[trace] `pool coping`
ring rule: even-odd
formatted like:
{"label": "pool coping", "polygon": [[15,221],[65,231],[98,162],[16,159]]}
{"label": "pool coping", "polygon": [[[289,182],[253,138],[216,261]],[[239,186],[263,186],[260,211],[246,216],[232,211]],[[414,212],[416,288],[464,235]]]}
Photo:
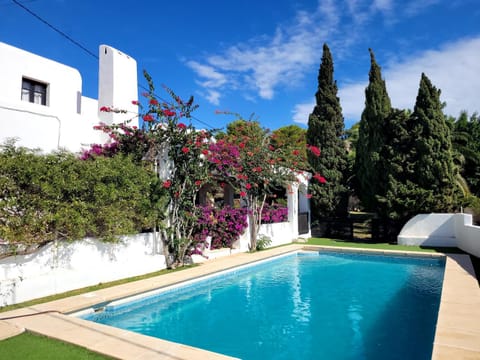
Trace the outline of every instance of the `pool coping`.
{"label": "pool coping", "polygon": [[240,253],[207,261],[196,267],[112,287],[41,304],[11,311],[0,314],[0,318],[8,320],[0,320],[0,339],[16,335],[25,329],[31,332],[44,335],[87,348],[93,351],[119,359],[188,359],[196,358],[213,359],[235,359],[228,356],[127,331],[73,317],[68,314],[100,304],[179,283],[280,255],[301,250],[314,251],[320,250],[363,253],[377,253],[427,257],[446,256],[446,265],[439,312],[433,349],[432,359],[438,360],[449,359],[480,359],[480,291],[469,255],[442,253],[429,253],[409,251],[368,249],[323,246],[317,245],[294,244],[254,253]]}

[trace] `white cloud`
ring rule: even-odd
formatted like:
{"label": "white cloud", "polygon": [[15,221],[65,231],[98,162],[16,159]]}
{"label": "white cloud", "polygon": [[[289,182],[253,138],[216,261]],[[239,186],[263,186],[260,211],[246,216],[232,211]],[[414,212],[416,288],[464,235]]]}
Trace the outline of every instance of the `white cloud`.
{"label": "white cloud", "polygon": [[382,12],[388,12],[392,10],[393,6],[393,1],[391,0],[374,0],[373,2],[373,6],[376,10],[377,9]]}
{"label": "white cloud", "polygon": [[197,75],[207,80],[199,82],[201,85],[207,88],[213,88],[220,87],[226,83],[226,77],[222,74],[216,71],[212,66],[204,65],[194,61],[187,61],[187,65],[197,73]]}
{"label": "white cloud", "polygon": [[416,16],[417,14],[422,12],[428,7],[435,5],[441,1],[439,0],[421,0],[423,1],[413,0],[415,1],[411,1],[405,6],[404,10],[406,15],[411,16]]}
{"label": "white cloud", "polygon": [[[444,113],[457,117],[462,110],[467,110],[470,114],[480,110],[480,104],[478,97],[480,90],[480,37],[469,39],[465,39],[445,45],[437,50],[430,50],[417,54],[414,58],[398,63],[391,63],[384,67],[380,64],[383,68],[382,72],[393,107],[413,109],[418,91],[422,71],[428,76],[434,86],[442,90],[440,99],[447,103]],[[359,120],[364,107],[365,97],[364,93],[367,82],[363,81],[340,86],[338,95],[340,100],[347,126]],[[293,120],[304,124],[315,103],[296,104],[293,114]]]}
{"label": "white cloud", "polygon": [[[293,16],[291,23],[278,25],[273,34],[250,39],[230,46],[223,50],[186,63],[197,75],[201,94],[216,106],[227,91],[240,91],[244,99],[274,99],[279,87],[287,88],[300,85],[306,73],[317,67],[322,51],[322,45],[328,39],[337,59],[348,58],[352,51],[357,51],[358,44],[368,41],[368,27],[380,18],[390,27],[397,17],[413,17],[439,3],[439,0],[410,1],[380,0],[318,0],[315,11],[298,10]],[[478,96],[480,92],[480,38],[460,40],[433,50],[428,50],[412,55],[409,59],[380,65],[393,106],[399,108],[413,108],[421,73],[425,72],[435,86],[442,90],[441,100],[447,102],[446,113],[456,116],[463,108],[471,112],[479,109]],[[339,95],[347,127],[360,119],[365,99],[366,73],[361,81],[339,82]],[[295,122],[306,124],[315,102],[309,100],[294,106],[292,117]]]}
{"label": "white cloud", "polygon": [[388,89],[393,105],[400,108],[413,108],[418,90],[421,73],[424,72],[436,87],[442,90],[440,99],[446,102],[447,106],[444,110],[448,115],[458,116],[459,112],[463,110],[475,111],[480,109],[478,98],[480,91],[480,48],[480,37],[469,39],[465,39],[445,45],[440,49],[426,51],[410,61],[398,64],[390,64],[385,74]]}
{"label": "white cloud", "polygon": [[292,117],[294,122],[302,124],[308,124],[308,119],[310,112],[311,114],[315,105],[315,101],[313,99],[311,102],[307,102],[298,104],[296,104],[293,111],[292,110],[293,115]]}
{"label": "white cloud", "polygon": [[[333,0],[319,1],[317,9],[312,13],[297,11],[293,22],[287,26],[278,26],[274,35],[249,40],[244,43],[232,45],[221,53],[211,55],[205,58],[204,63],[196,61],[190,61],[186,63],[199,77],[207,80],[198,82],[200,86],[208,90],[241,89],[256,92],[258,96],[264,99],[272,99],[278,86],[289,86],[297,84],[313,64],[317,63],[323,42],[327,34],[331,33],[339,21],[338,10]],[[218,101],[219,97],[211,97],[211,99]]]}

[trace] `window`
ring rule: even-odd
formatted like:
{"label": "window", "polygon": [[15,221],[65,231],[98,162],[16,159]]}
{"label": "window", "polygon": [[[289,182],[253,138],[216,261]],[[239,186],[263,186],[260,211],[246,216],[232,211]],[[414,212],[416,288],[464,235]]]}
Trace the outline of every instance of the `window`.
{"label": "window", "polygon": [[47,84],[41,83],[30,79],[22,78],[22,87],[21,100],[37,104],[46,105],[47,89]]}

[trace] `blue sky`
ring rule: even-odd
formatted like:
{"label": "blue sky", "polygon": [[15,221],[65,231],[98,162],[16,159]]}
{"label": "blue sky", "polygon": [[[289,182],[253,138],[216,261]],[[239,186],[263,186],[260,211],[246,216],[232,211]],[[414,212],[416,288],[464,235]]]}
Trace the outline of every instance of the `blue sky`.
{"label": "blue sky", "polygon": [[[216,109],[238,112],[247,118],[252,114],[267,128],[273,129],[292,124],[304,126],[313,107],[323,43],[327,42],[332,53],[346,128],[358,121],[364,105],[364,90],[368,80],[369,60],[368,47],[372,48],[382,71],[393,106],[399,108],[413,108],[421,73],[425,73],[442,92],[441,100],[447,102],[445,113],[456,117],[462,109],[472,113],[480,110],[480,8],[478,0],[204,0],[163,1],[83,0],[18,0],[35,13],[95,54],[102,43],[112,46],[136,59],[138,64],[140,84],[146,85],[140,73],[144,68],[151,74],[158,88],[163,83],[185,98],[194,95],[199,106],[193,124],[197,127],[223,127],[233,118],[214,114]],[[9,0],[0,0],[0,41],[66,64],[79,70],[83,80],[83,95],[97,98],[98,64],[97,60]]]}

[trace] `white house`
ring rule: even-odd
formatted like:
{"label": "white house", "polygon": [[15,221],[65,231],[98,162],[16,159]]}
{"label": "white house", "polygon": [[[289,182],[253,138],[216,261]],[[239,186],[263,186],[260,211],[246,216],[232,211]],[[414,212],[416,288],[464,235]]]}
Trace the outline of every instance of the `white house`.
{"label": "white house", "polygon": [[[131,102],[138,99],[137,70],[136,61],[129,56],[109,46],[101,45],[99,49],[99,100],[82,96],[82,77],[77,69],[0,42],[0,77],[2,85],[0,89],[0,144],[9,138],[16,138],[19,145],[31,148],[38,148],[46,152],[62,148],[76,152],[92,143],[104,143],[106,139],[104,134],[92,128],[101,121],[108,124],[123,122],[128,119],[133,119],[130,125],[138,125],[138,107]],[[102,106],[114,107],[127,110],[127,113],[99,112]]]}

